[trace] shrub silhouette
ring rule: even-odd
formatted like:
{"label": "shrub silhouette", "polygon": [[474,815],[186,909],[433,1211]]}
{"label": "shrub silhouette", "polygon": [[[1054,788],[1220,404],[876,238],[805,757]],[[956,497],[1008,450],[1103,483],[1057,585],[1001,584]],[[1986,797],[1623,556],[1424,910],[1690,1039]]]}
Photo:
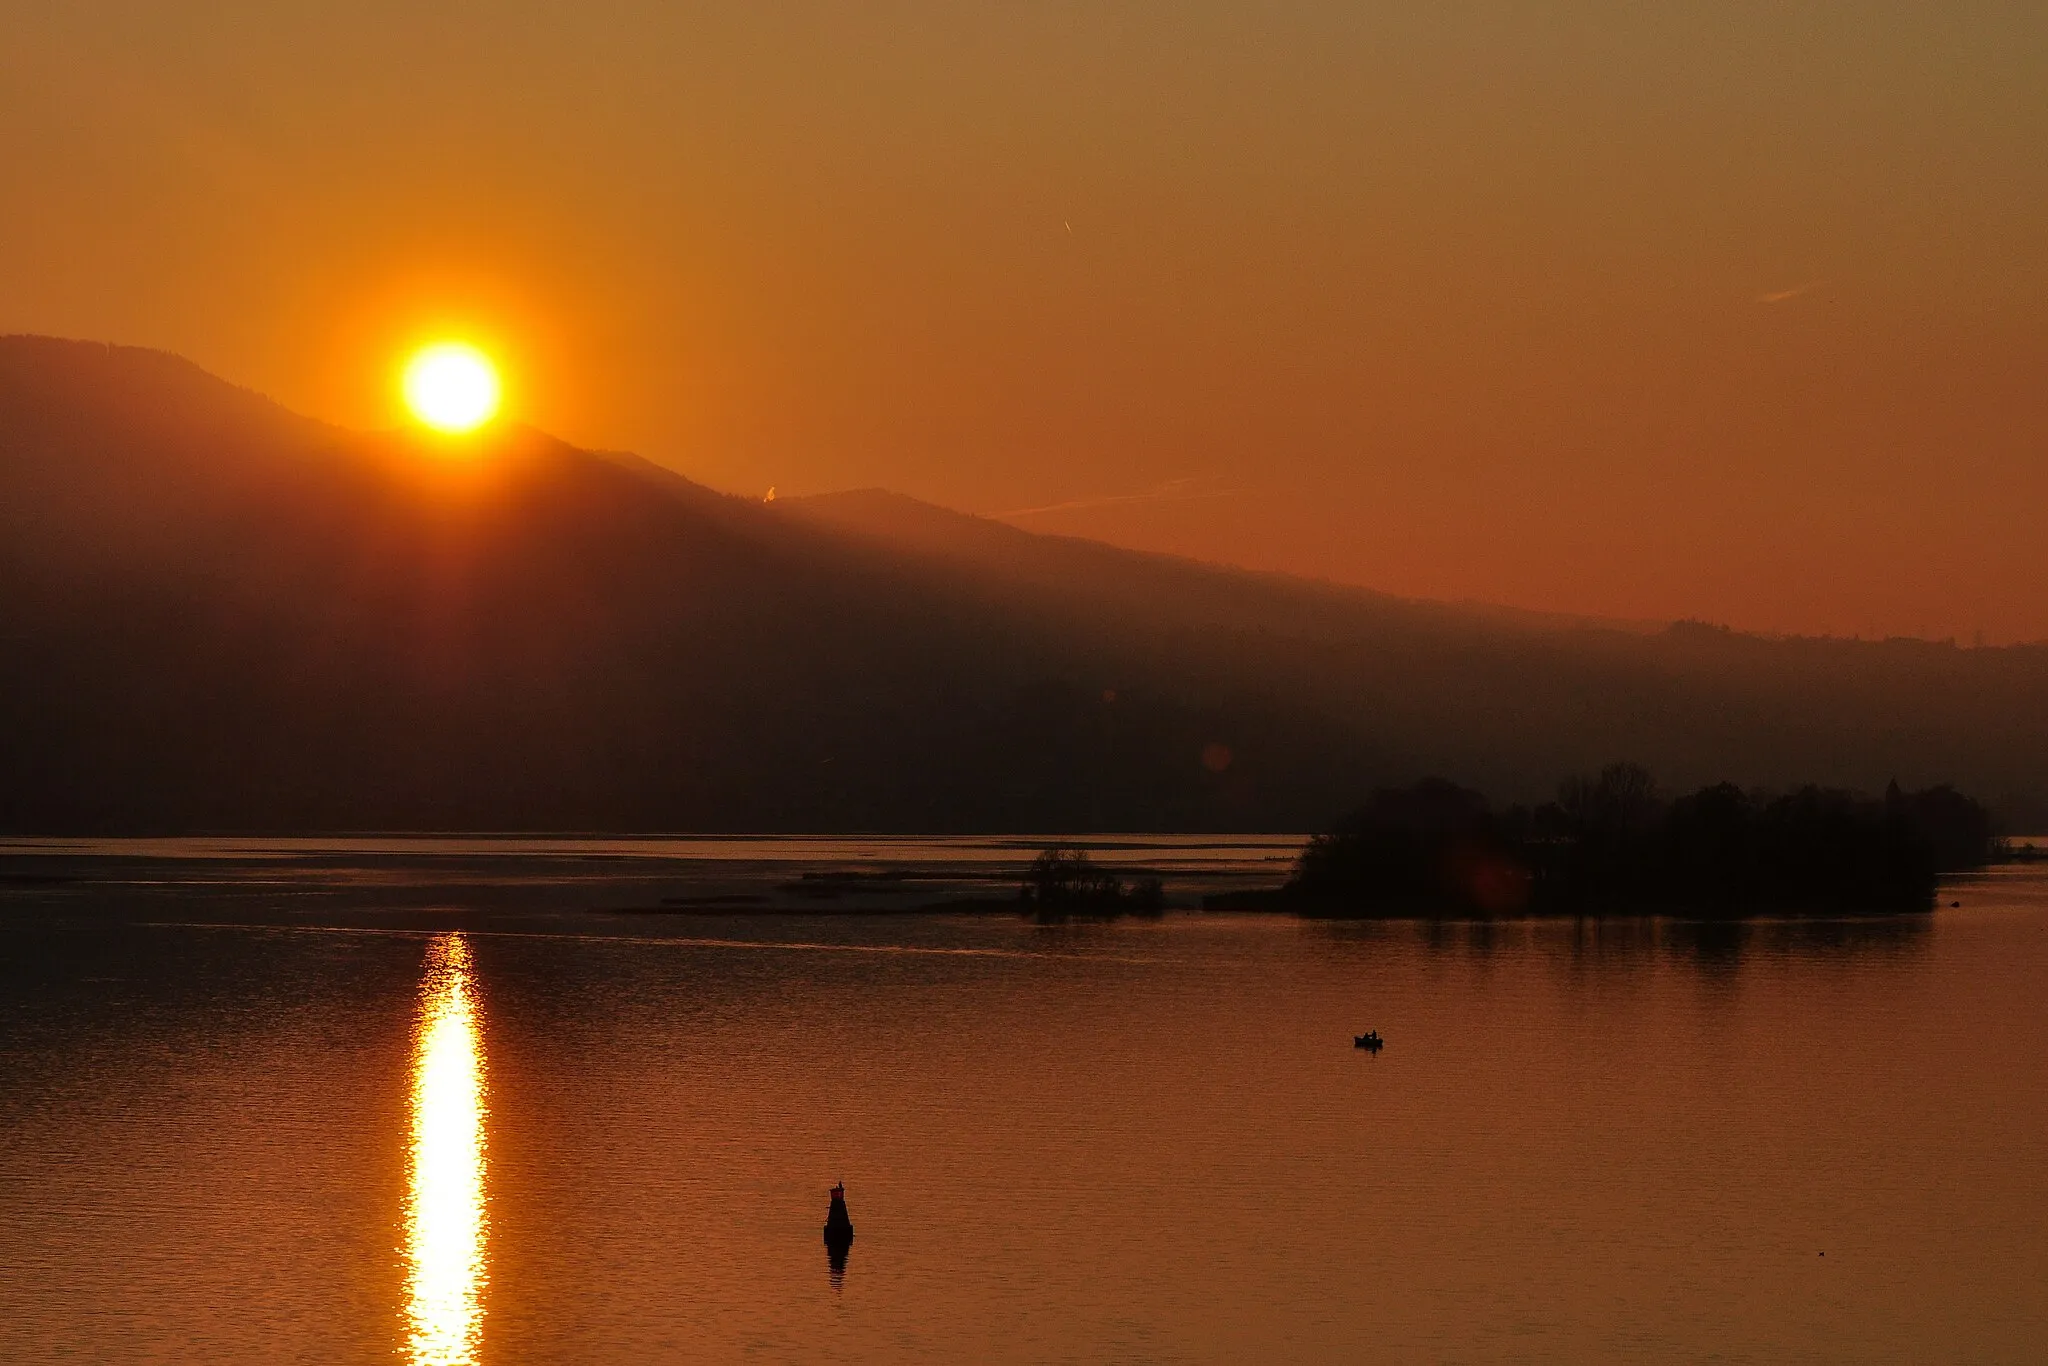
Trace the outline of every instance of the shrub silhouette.
{"label": "shrub silhouette", "polygon": [[1118,876],[1093,864],[1084,850],[1057,845],[1040,853],[1029,866],[1020,889],[1020,899],[1043,921],[1057,921],[1071,916],[1106,917],[1127,914],[1157,915],[1163,912],[1163,887],[1157,878],[1141,879],[1128,888]]}

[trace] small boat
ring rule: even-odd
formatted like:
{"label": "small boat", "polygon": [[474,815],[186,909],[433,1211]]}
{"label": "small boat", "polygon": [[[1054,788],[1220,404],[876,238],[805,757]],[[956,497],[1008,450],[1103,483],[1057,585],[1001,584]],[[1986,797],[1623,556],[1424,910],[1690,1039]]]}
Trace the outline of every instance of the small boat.
{"label": "small boat", "polygon": [[1384,1041],[1375,1029],[1363,1035],[1355,1036],[1354,1041],[1354,1047],[1377,1053],[1384,1045]]}

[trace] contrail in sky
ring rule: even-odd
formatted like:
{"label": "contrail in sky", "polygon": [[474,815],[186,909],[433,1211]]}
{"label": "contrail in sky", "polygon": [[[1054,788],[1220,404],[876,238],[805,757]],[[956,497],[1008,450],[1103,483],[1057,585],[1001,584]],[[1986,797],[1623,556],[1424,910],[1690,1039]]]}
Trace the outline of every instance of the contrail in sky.
{"label": "contrail in sky", "polygon": [[1237,489],[1203,489],[1196,486],[1217,476],[1193,476],[1169,480],[1146,491],[1077,498],[1046,505],[1016,509],[990,514],[996,518],[1023,517],[1048,513],[1134,503],[1193,500],[1235,496],[1244,491]]}
{"label": "contrail in sky", "polygon": [[1774,304],[1786,301],[1804,294],[1824,283],[1823,280],[1816,279],[1789,289],[1767,293],[1757,296],[1756,302],[1763,304]]}

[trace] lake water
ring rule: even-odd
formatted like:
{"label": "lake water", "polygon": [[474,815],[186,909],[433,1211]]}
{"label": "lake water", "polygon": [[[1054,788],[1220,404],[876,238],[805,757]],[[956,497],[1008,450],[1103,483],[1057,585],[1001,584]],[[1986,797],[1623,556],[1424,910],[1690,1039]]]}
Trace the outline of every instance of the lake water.
{"label": "lake water", "polygon": [[[2013,867],[1950,889],[1962,905],[1916,921],[1704,928],[1673,922],[1346,925],[1189,913],[1152,921],[1040,926],[1008,914],[904,915],[860,890],[828,894],[828,914],[778,913],[779,898],[811,895],[802,872],[906,868],[929,887],[999,886],[1031,852],[1012,841],[363,843],[0,844],[0,1360],[264,1362],[1049,1361],[2043,1361],[2048,1339],[2048,867]],[[1102,841],[1102,857],[1163,872],[1177,897],[1272,877],[1288,841]],[[820,1237],[829,1186],[843,1179],[858,1237],[838,1271]],[[648,913],[665,898],[752,897],[744,914]],[[1376,1057],[1350,1045],[1369,1026],[1389,1040]]]}

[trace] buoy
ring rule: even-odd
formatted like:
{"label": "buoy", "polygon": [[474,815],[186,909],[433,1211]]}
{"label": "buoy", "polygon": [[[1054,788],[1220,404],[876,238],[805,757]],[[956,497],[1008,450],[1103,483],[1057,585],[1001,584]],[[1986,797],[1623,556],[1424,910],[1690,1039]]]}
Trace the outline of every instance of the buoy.
{"label": "buoy", "polygon": [[845,1204],[843,1183],[834,1185],[830,1193],[830,1202],[827,1219],[824,1228],[824,1239],[828,1247],[838,1250],[850,1245],[854,1237],[854,1230]]}

